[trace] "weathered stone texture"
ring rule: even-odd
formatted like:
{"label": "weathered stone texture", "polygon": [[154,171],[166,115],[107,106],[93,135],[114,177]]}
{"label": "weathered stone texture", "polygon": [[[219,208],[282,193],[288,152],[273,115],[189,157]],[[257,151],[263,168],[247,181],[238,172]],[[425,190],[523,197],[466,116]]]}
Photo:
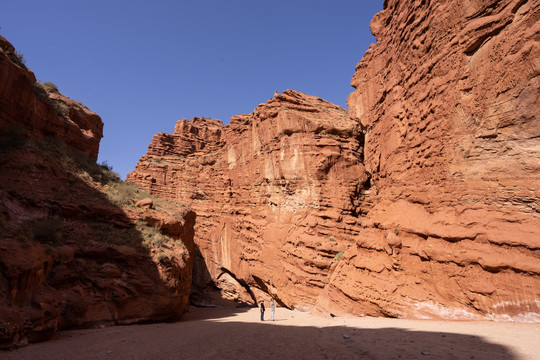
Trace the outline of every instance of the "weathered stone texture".
{"label": "weathered stone texture", "polygon": [[[368,213],[355,245],[346,252],[320,302],[321,310],[396,316],[459,318],[484,317],[540,321],[540,297],[540,126],[539,85],[540,63],[540,1],[459,1],[425,1],[386,1],[384,10],[373,18],[371,28],[379,43],[371,46],[357,66],[351,85],[357,89],[347,98],[351,117],[361,123],[366,136],[364,163],[372,178],[373,209]],[[394,229],[399,233],[395,242]]]}
{"label": "weathered stone texture", "polygon": [[[127,179],[149,189],[156,195],[170,198],[189,204],[197,212],[196,241],[201,255],[194,276],[194,301],[201,297],[199,293],[212,280],[216,282],[225,296],[250,302],[267,292],[289,307],[310,308],[327,282],[338,252],[344,250],[357,232],[358,197],[367,178],[361,163],[357,126],[349,120],[344,109],[315,97],[288,90],[256,108],[252,114],[234,116],[226,127],[212,119],[179,120],[173,135],[159,134],[154,137],[148,151]],[[179,145],[164,155],[167,144]]]}

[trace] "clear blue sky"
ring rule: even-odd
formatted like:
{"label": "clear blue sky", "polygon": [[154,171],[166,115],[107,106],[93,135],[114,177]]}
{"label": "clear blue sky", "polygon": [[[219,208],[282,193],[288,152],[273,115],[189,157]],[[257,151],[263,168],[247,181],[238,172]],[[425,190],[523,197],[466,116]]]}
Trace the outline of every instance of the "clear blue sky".
{"label": "clear blue sky", "polygon": [[374,39],[369,30],[369,23],[374,14],[382,9],[383,0],[286,0],[263,1],[253,0],[130,1],[104,0],[51,0],[11,1],[0,2],[0,33],[25,55],[27,64],[41,81],[53,81],[65,95],[82,102],[101,116],[105,124],[98,162],[106,161],[124,178],[146,151],[153,134],[160,132],[172,133],[177,119],[199,116],[212,117],[227,123],[232,115],[252,112],[257,105],[270,99],[277,90],[293,89],[317,96],[345,107],[355,66]]}

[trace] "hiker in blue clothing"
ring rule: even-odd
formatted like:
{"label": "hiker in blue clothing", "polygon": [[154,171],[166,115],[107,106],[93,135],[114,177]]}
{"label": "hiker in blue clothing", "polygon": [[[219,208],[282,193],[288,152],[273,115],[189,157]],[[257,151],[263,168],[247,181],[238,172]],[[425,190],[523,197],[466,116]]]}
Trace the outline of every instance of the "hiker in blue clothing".
{"label": "hiker in blue clothing", "polygon": [[260,302],[261,321],[264,321],[264,315],[265,309],[264,302],[262,299]]}

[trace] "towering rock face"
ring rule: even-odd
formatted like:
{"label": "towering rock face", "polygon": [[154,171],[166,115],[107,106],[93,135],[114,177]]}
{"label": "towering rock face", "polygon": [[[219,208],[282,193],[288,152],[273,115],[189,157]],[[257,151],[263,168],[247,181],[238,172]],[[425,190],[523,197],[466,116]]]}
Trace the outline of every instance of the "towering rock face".
{"label": "towering rock face", "polygon": [[328,281],[330,272],[337,261],[336,255],[352,243],[358,229],[359,198],[367,179],[360,159],[361,149],[356,124],[350,121],[344,109],[315,97],[288,90],[256,108],[252,114],[235,116],[227,126],[216,120],[195,118],[191,121],[181,120],[177,122],[174,134],[159,134],[154,137],[147,153],[127,179],[140,185],[158,196],[171,198],[190,205],[197,212],[196,241],[200,255],[194,274],[194,302],[200,301],[201,292],[212,280],[217,283],[225,297],[251,302],[268,292],[288,307],[311,308]]}
{"label": "towering rock face", "polygon": [[50,338],[59,329],[93,326],[97,324],[125,324],[144,321],[158,321],[176,319],[186,311],[189,303],[194,246],[193,237],[194,213],[185,207],[181,212],[175,204],[159,200],[142,202],[138,208],[133,200],[144,195],[132,186],[122,182],[108,168],[95,164],[103,125],[100,117],[80,104],[60,94],[53,84],[39,84],[14,51],[13,46],[0,36],[0,325],[0,350]]}
{"label": "towering rock face", "polygon": [[324,311],[411,316],[458,318],[493,317],[540,321],[540,108],[539,104],[540,58],[540,1],[507,0],[495,1],[389,1],[372,21],[371,28],[379,43],[371,46],[357,66],[351,85],[356,89],[347,99],[351,117],[359,122],[366,135],[364,163],[372,179],[372,200],[375,205],[368,213],[354,245],[344,255],[318,304]]}
{"label": "towering rock face", "polygon": [[198,291],[213,280],[226,296],[250,301],[268,292],[286,306],[317,310],[324,313],[427,318],[491,318],[540,321],[540,221],[539,206],[540,160],[539,83],[539,1],[393,1],[389,0],[370,25],[379,43],[371,46],[358,65],[352,83],[357,90],[348,97],[349,117],[340,109],[317,98],[289,91],[256,108],[252,114],[233,117],[225,128],[219,121],[205,119],[179,120],[173,134],[157,134],[129,179],[156,194],[192,205],[199,215],[195,240],[199,248],[195,286]]}

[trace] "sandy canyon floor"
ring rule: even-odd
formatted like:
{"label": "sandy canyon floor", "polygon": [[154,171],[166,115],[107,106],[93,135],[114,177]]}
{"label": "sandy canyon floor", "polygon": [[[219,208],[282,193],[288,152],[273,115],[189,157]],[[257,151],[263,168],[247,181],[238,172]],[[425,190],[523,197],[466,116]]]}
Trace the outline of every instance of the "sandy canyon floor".
{"label": "sandy canyon floor", "polygon": [[[192,307],[180,322],[143,325],[122,326],[61,332],[53,340],[6,352],[0,352],[0,359],[71,359],[295,359],[528,359],[540,359],[540,324],[506,323],[502,322],[411,320],[359,317],[352,318],[324,318],[296,311],[277,309],[274,321],[260,322],[258,309],[225,307],[206,309]],[[266,320],[271,316],[267,310]]]}

